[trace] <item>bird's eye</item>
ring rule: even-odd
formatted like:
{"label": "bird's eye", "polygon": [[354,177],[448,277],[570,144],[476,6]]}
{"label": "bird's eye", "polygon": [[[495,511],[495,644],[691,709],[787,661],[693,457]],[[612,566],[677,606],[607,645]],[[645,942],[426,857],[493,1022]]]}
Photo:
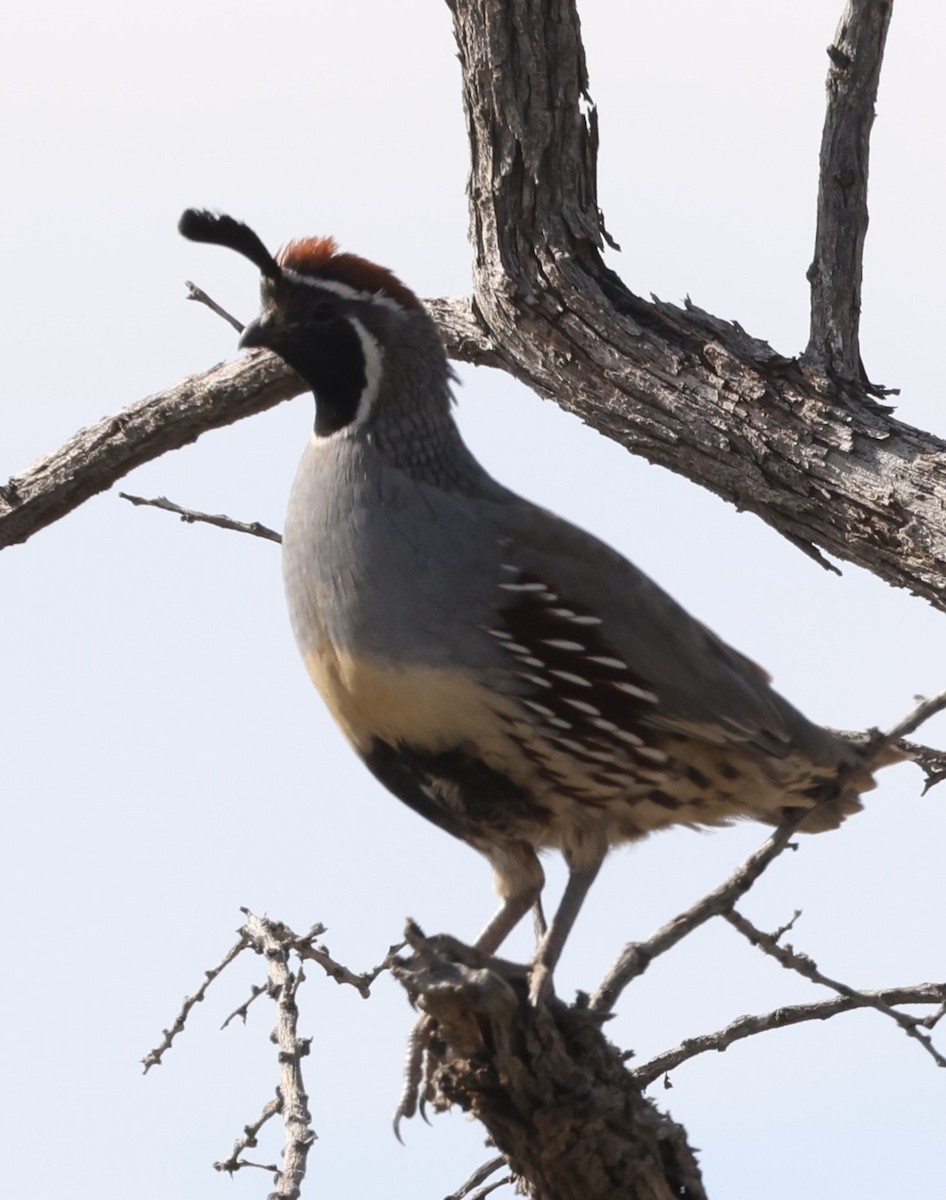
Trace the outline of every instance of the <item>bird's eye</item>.
{"label": "bird's eye", "polygon": [[332,320],[337,314],[337,309],[335,305],[330,302],[316,304],[310,311],[310,319],[315,322],[323,323]]}

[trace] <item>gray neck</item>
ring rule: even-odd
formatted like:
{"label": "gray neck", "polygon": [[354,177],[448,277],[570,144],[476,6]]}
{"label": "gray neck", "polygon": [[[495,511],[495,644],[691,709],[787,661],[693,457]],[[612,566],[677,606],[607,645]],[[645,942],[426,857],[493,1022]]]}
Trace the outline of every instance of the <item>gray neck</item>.
{"label": "gray neck", "polygon": [[450,387],[450,368],[435,327],[427,313],[411,314],[412,326],[410,337],[386,338],[380,388],[370,413],[354,435],[383,456],[384,460],[417,481],[453,490],[472,492],[491,486],[492,481],[464,444],[452,414],[453,399]]}

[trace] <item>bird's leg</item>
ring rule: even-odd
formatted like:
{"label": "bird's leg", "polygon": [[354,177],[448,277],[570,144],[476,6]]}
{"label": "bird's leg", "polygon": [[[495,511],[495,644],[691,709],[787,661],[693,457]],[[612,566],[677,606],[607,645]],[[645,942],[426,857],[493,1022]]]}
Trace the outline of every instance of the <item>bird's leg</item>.
{"label": "bird's leg", "polygon": [[547,930],[547,924],[544,913],[541,897],[533,904],[533,918],[536,942],[537,947],[545,935]]}
{"label": "bird's leg", "polygon": [[575,855],[565,855],[569,868],[569,878],[560,903],[552,921],[538,945],[532,960],[529,984],[530,1002],[534,1005],[544,996],[550,993],[552,986],[552,974],[587,893],[599,871],[607,849],[596,847],[593,855],[586,851],[579,860]]}
{"label": "bird's leg", "polygon": [[[474,942],[474,947],[488,954],[494,954],[504,940],[530,909],[534,909],[537,937],[540,942],[547,932],[540,898],[544,880],[544,873],[535,851],[529,844],[516,842],[491,850],[488,857],[493,868],[495,885],[503,903]],[[402,1119],[413,1117],[419,1106],[423,1113],[424,1079],[424,1060],[435,1026],[429,1015],[423,1014],[414,1024],[410,1037],[405,1068],[405,1083],[394,1121],[395,1132],[400,1140],[399,1126]]]}
{"label": "bird's leg", "polygon": [[512,842],[490,850],[487,855],[494,871],[494,885],[502,901],[501,906],[474,942],[474,948],[493,954],[530,909],[538,904],[541,917],[540,897],[544,881],[544,873],[535,851],[527,842]]}

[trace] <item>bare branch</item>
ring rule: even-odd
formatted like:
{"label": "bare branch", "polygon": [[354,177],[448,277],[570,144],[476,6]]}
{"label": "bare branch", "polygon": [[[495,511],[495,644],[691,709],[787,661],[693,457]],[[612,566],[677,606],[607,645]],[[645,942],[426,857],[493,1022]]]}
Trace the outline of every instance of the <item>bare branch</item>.
{"label": "bare branch", "polygon": [[746,918],[733,910],[722,914],[727,922],[764,953],[776,959],[783,967],[794,971],[812,982],[828,987],[847,999],[863,1001],[864,1006],[872,1007],[898,1024],[908,1036],[916,1040],[940,1067],[946,1067],[946,1059],[935,1047],[926,1031],[919,1027],[916,1019],[893,1008],[882,999],[849,986],[822,973],[808,956],[795,950],[790,946],[780,946],[776,937],[758,929]]}
{"label": "bare branch", "polygon": [[683,308],[634,296],[598,256],[601,234],[595,181],[597,136],[574,0],[450,0],[463,69],[464,95],[473,164],[469,188],[475,255],[473,311],[512,374],[632,451],[685,476],[769,523],[796,546],[816,546],[946,608],[946,535],[941,516],[946,499],[946,443],[893,420],[856,382],[831,379],[809,359],[803,363],[779,354],[761,340],[689,303]]}
{"label": "bare branch", "polygon": [[501,349],[489,336],[484,324],[479,318],[469,297],[425,299],[424,304],[436,322],[442,339],[449,355],[453,359],[474,365],[505,368],[506,361]]}
{"label": "bare branch", "polygon": [[260,1169],[278,1174],[279,1168],[277,1164],[264,1165],[245,1160],[241,1156],[246,1149],[256,1147],[258,1143],[258,1135],[263,1126],[274,1116],[283,1111],[283,1101],[278,1087],[275,1098],[265,1105],[259,1118],[244,1127],[244,1133],[235,1143],[229,1158],[213,1164],[215,1170],[232,1175],[241,1169],[246,1167]]}
{"label": "bare branch", "polygon": [[736,900],[748,891],[770,863],[784,851],[798,827],[810,814],[810,810],[800,810],[791,820],[782,825],[721,884],[659,929],[643,942],[634,942],[627,945],[591,997],[590,1008],[596,1011],[609,1011],[628,984],[645,971],[653,959],[670,949],[686,936],[708,920],[729,910]]}
{"label": "bare branch", "polygon": [[164,392],[152,396],[82,430],[53,452],[0,488],[0,548],[25,541],[38,530],[53,523],[142,464],[194,441],[203,433],[265,410],[304,391],[302,380],[277,357],[267,352],[254,352],[190,378]]}
{"label": "bare branch", "polygon": [[[500,1155],[489,1160],[476,1169],[461,1187],[446,1197],[445,1200],[466,1200],[474,1190],[486,1181],[488,1177],[507,1165],[507,1161],[504,1156]],[[494,1187],[507,1180],[494,1182]]]}
{"label": "bare branch", "polygon": [[500,1179],[490,1182],[470,1195],[469,1200],[483,1200],[501,1187],[506,1186],[515,1182],[516,1177],[512,1173],[500,1178]]}
{"label": "bare branch", "polygon": [[258,522],[245,523],[234,520],[222,514],[213,515],[194,510],[184,508],[163,497],[149,499],[119,491],[119,496],[136,506],[149,506],[178,515],[183,523],[205,523],[219,528],[243,533],[280,543],[282,539],[280,534]]}
{"label": "bare branch", "polygon": [[888,747],[896,744],[918,728],[933,716],[946,709],[946,689],[931,697],[921,700],[909,714],[889,730],[872,741],[868,757],[875,762]]}
{"label": "bare branch", "polygon": [[277,1020],[274,1038],[279,1050],[280,1080],[278,1095],[285,1131],[282,1167],[277,1174],[273,1196],[293,1200],[298,1200],[310,1147],[316,1139],[302,1076],[301,1061],[309,1052],[309,1041],[297,1035],[298,1008],[294,997],[305,976],[301,967],[296,972],[290,971],[289,958],[294,938],[286,927],[244,910],[246,915],[245,932],[257,952],[265,957],[272,992],[276,998]]}
{"label": "bare branch", "polygon": [[189,280],[184,282],[188,290],[188,300],[199,302],[207,307],[233,327],[239,335],[245,328],[244,324],[230,314],[218,304],[200,288]]}
{"label": "bare branch", "polygon": [[245,1024],[247,1019],[250,1005],[262,995],[268,995],[269,989],[268,985],[253,985],[251,988],[250,996],[239,1006],[228,1015],[222,1023],[220,1027],[221,1031],[226,1029],[230,1025],[232,1021],[238,1018]]}
{"label": "bare branch", "polygon": [[807,275],[811,285],[811,330],[806,356],[819,366],[842,377],[867,383],[859,348],[859,330],[863,252],[868,223],[867,194],[870,138],[886,37],[894,0],[848,0],[832,45],[828,48],[827,109],[821,148],[817,223],[814,258]]}
{"label": "bare branch", "polygon": [[204,981],[193,995],[185,997],[180,1010],[171,1028],[164,1030],[162,1043],[154,1049],[142,1060],[145,1074],[153,1067],[161,1064],[164,1053],[169,1050],[176,1036],[183,1032],[188,1016],[195,1005],[203,1001],[210,985],[241,952],[248,947],[249,942],[241,929],[241,937],[216,966],[206,971]]}
{"label": "bare branch", "polygon": [[[905,758],[915,763],[922,771],[926,780],[923,790],[924,795],[946,778],[946,751],[903,738],[897,738],[891,744],[901,751]],[[833,734],[856,745],[868,746],[877,736],[876,731],[860,731],[842,730],[831,727],[825,727]]]}
{"label": "bare branch", "polygon": [[920,1019],[918,1023],[927,1029],[933,1029],[946,1014],[946,1001],[936,1011],[924,1018]]}
{"label": "bare branch", "polygon": [[328,977],[340,985],[348,985],[354,987],[365,1000],[369,997],[372,984],[384,972],[390,970],[397,955],[404,947],[403,942],[391,946],[383,961],[370,970],[357,974],[331,957],[327,947],[313,945],[311,941],[325,931],[323,926],[316,926],[317,932],[312,931],[304,938],[297,939],[292,945],[299,958],[313,961],[320,965]]}
{"label": "bare branch", "polygon": [[[762,846],[745,860],[728,879],[658,930],[648,940],[628,944],[590,999],[591,1008],[598,1010],[609,1010],[626,986],[644,972],[654,958],[670,949],[691,932],[712,917],[728,913],[739,898],[747,892],[770,863],[785,849],[798,826],[810,815],[810,810],[800,810],[793,818],[779,827]],[[864,757],[868,763],[882,764],[890,748],[946,706],[946,690],[918,704],[915,709],[886,733],[872,732],[863,739],[865,744]],[[840,786],[847,768],[843,768],[837,780]]]}
{"label": "bare branch", "polygon": [[664,1074],[692,1058],[710,1051],[722,1052],[735,1042],[755,1035],[809,1021],[829,1019],[839,1014],[867,1007],[874,1000],[888,1005],[927,1004],[946,1002],[946,983],[927,984],[859,992],[851,996],[839,996],[809,1004],[785,1006],[763,1014],[742,1016],[721,1030],[687,1039],[678,1046],[662,1053],[630,1070],[630,1074],[641,1087],[645,1087]]}

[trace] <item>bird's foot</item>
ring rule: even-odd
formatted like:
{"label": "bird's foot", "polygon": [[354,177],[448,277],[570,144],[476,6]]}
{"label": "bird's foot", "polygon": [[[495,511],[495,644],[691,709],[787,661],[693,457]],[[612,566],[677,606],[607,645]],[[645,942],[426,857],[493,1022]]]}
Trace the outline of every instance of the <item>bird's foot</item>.
{"label": "bird's foot", "polygon": [[532,962],[529,973],[529,988],[528,995],[530,1005],[534,1008],[538,1007],[540,1003],[546,1002],[554,997],[554,988],[551,969],[541,960]]}
{"label": "bird's foot", "polygon": [[436,1030],[436,1023],[428,1014],[423,1014],[415,1022],[409,1035],[404,1070],[404,1082],[393,1122],[395,1136],[403,1143],[400,1131],[401,1120],[412,1118],[419,1112],[426,1122],[425,1104],[429,1097],[430,1083],[425,1077],[425,1059]]}

